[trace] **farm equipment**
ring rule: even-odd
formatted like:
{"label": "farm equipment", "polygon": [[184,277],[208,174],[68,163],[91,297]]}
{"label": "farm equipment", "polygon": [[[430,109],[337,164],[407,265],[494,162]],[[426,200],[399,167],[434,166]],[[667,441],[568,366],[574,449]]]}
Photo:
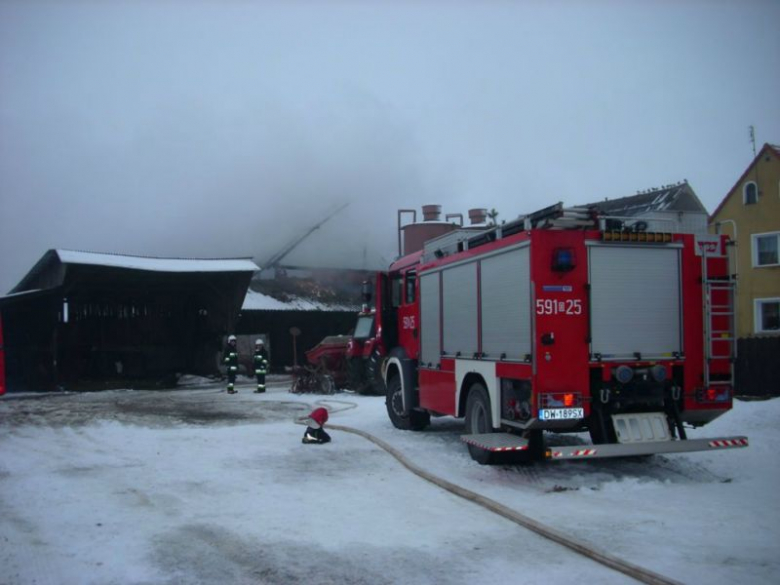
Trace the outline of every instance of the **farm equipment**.
{"label": "farm equipment", "polygon": [[347,384],[346,359],[346,353],[349,337],[340,335],[326,337],[314,347],[305,353],[307,361],[306,365],[296,367],[293,373],[293,383],[290,391],[294,393],[309,393],[332,394]]}

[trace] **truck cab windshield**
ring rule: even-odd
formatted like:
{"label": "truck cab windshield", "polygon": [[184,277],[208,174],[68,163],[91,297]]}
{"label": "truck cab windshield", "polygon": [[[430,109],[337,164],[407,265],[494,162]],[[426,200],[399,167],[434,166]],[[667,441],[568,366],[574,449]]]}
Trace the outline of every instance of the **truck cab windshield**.
{"label": "truck cab windshield", "polygon": [[374,316],[372,315],[366,315],[358,318],[353,337],[357,339],[367,339],[373,336]]}

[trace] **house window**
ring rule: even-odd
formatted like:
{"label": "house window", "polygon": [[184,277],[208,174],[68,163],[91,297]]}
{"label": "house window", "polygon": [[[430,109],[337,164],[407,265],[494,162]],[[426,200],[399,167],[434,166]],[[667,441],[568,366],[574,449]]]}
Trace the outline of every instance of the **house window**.
{"label": "house window", "polygon": [[754,267],[776,266],[780,265],[779,251],[780,247],[780,232],[775,232],[771,233],[757,234],[752,235],[752,259]]}
{"label": "house window", "polygon": [[743,201],[745,205],[757,204],[758,194],[758,189],[756,183],[751,181],[745,184],[743,190]]}
{"label": "house window", "polygon": [[754,304],[755,326],[755,333],[780,333],[780,298],[765,298],[763,299],[755,299]]}

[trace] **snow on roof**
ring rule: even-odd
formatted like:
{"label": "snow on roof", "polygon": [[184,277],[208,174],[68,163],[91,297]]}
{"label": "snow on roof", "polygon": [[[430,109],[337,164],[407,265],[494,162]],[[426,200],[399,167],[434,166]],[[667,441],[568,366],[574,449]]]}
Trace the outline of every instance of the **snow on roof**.
{"label": "snow on roof", "polygon": [[19,299],[33,298],[41,295],[47,292],[45,289],[33,289],[24,291],[16,292],[10,292],[5,295],[0,295],[0,304],[5,304],[8,302],[16,301],[14,300]]}
{"label": "snow on roof", "polygon": [[0,298],[15,298],[32,295],[40,293],[45,289],[32,289],[18,292],[12,292],[5,295]]}
{"label": "snow on roof", "polygon": [[306,299],[301,297],[293,297],[288,301],[283,301],[256,291],[249,289],[245,297],[242,310],[286,311],[341,311],[358,312],[359,306],[355,305],[327,303],[310,299]]}
{"label": "snow on roof", "polygon": [[676,211],[694,212],[706,214],[706,210],[698,199],[687,181],[659,188],[655,188],[648,191],[631,196],[595,202],[587,205],[596,207],[602,213],[615,216],[635,216],[653,212]]}
{"label": "snow on roof", "polygon": [[254,272],[260,269],[253,261],[247,259],[193,259],[148,257],[103,253],[87,252],[57,249],[56,252],[61,262],[67,264],[81,264],[151,271],[188,273],[195,272]]}

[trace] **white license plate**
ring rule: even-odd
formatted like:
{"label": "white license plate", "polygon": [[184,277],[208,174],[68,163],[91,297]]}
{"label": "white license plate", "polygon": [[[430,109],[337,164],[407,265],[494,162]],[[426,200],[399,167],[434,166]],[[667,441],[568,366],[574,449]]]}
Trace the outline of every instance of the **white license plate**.
{"label": "white license plate", "polygon": [[554,420],[577,419],[584,418],[584,412],[583,408],[562,408],[558,409],[539,409],[539,420]]}

